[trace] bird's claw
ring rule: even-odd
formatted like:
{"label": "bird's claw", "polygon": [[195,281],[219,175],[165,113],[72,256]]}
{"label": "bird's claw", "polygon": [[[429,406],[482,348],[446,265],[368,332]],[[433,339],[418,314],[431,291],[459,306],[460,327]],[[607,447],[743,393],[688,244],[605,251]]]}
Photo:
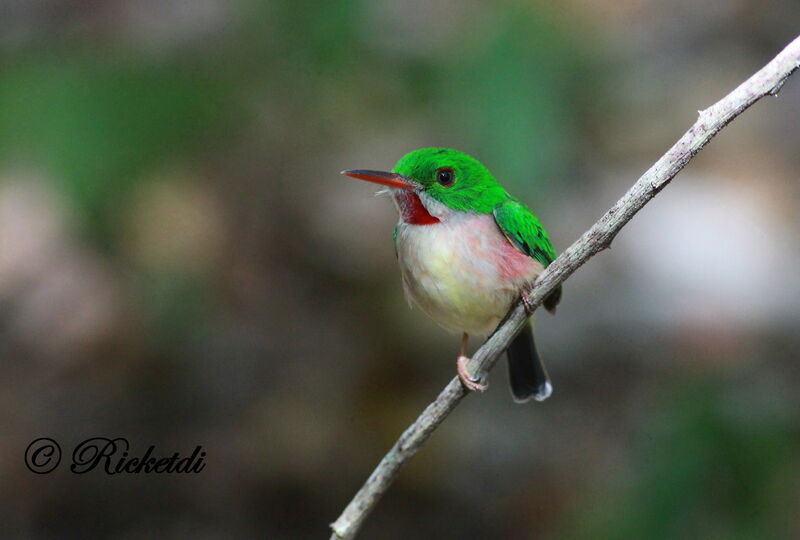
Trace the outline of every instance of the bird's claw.
{"label": "bird's claw", "polygon": [[521,294],[521,299],[524,307],[528,315],[528,316],[532,315],[536,308],[536,304],[531,297],[527,291],[523,291]]}
{"label": "bird's claw", "polygon": [[477,380],[470,376],[467,370],[467,363],[469,362],[469,358],[463,355],[458,357],[457,362],[457,373],[461,382],[467,390],[482,392],[487,389],[488,385],[482,384]]}

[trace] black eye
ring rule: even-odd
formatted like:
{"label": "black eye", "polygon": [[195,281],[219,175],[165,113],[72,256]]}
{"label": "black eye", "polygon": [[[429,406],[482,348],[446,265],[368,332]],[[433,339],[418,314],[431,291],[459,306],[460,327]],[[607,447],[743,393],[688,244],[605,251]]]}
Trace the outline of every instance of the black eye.
{"label": "black eye", "polygon": [[436,181],[444,187],[451,187],[455,182],[455,174],[452,168],[441,168],[436,170]]}

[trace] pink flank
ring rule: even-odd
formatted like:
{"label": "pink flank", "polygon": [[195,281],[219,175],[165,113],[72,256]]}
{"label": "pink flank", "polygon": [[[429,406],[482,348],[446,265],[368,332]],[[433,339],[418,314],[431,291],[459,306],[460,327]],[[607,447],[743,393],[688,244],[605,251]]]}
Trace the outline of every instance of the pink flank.
{"label": "pink flank", "polygon": [[497,274],[503,279],[525,282],[542,271],[540,263],[515,247],[506,237],[493,218],[489,219],[484,215],[469,220],[469,224],[466,230],[470,232],[464,235],[469,245],[469,250],[474,257],[483,258],[496,261]]}
{"label": "pink flank", "polygon": [[501,249],[501,256],[499,259],[498,269],[500,274],[503,278],[514,280],[530,278],[532,274],[538,273],[537,271],[540,266],[538,261],[523,253],[512,244],[507,238],[503,237],[503,246]]}

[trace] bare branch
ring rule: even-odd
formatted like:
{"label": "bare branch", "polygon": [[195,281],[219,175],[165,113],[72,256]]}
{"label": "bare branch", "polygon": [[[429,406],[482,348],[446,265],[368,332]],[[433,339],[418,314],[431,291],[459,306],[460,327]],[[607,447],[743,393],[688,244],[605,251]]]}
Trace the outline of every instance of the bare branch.
{"label": "bare branch", "polygon": [[[766,95],[776,95],[786,80],[800,65],[800,37],[798,37],[770,62],[725,97],[707,109],[700,111],[696,122],[629,190],[619,201],[542,273],[530,291],[530,298],[537,307],[548,294],[595,254],[607,248],[624,225],[649,201],[675,177],[680,170],[724,127],[754,103]],[[334,531],[331,540],[354,538],[365,519],[394,480],[402,466],[416,453],[435,429],[452,411],[467,393],[456,376],[402,435],[382,460],[340,516],[331,526]],[[526,321],[528,315],[520,301],[515,305],[495,332],[474,354],[469,365],[470,372],[485,377]]]}

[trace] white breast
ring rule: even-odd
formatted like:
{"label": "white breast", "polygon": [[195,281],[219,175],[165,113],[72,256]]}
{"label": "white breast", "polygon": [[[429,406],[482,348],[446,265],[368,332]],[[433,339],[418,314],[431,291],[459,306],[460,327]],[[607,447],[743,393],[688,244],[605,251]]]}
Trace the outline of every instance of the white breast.
{"label": "white breast", "polygon": [[[454,212],[439,223],[431,225],[412,225],[401,222],[398,226],[396,243],[405,292],[408,299],[420,308],[440,325],[448,330],[486,335],[493,330],[518,296],[520,287],[526,282],[532,281],[542,270],[542,265],[533,259],[514,251],[496,224],[492,215]],[[508,271],[508,257],[520,257],[523,262],[521,269],[518,258],[516,273]]]}

